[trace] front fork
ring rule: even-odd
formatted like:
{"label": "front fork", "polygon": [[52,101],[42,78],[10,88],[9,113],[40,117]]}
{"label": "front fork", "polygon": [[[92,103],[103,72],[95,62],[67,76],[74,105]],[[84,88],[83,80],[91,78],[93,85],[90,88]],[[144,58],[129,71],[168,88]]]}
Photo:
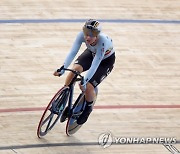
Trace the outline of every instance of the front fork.
{"label": "front fork", "polygon": [[70,97],[69,95],[68,106],[68,113],[71,114],[71,111],[73,98],[74,86],[72,85],[68,88],[70,88],[70,95],[69,93]]}

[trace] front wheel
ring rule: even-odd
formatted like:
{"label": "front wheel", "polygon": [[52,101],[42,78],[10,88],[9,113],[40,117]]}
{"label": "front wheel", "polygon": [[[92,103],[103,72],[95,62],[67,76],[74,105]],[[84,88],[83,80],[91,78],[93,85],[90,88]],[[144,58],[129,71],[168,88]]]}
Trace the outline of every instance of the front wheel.
{"label": "front wheel", "polygon": [[68,99],[69,93],[69,87],[63,87],[63,88],[59,90],[51,100],[47,107],[46,108],[40,120],[37,131],[37,135],[39,138],[46,135],[54,126],[60,117],[64,108],[66,105]]}

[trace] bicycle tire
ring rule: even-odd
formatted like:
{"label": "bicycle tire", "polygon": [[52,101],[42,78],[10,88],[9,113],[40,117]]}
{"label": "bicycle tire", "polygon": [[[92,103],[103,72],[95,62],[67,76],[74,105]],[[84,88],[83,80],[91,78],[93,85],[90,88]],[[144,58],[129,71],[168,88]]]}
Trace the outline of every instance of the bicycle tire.
{"label": "bicycle tire", "polygon": [[[54,126],[60,117],[64,108],[66,105],[68,98],[67,100],[69,93],[69,87],[63,87],[56,93],[47,106],[45,110],[42,115],[38,125],[37,134],[37,135],[39,138],[46,135]],[[53,109],[54,107],[57,108],[58,113],[56,113]],[[53,107],[53,103],[57,103],[54,105]]]}
{"label": "bicycle tire", "polygon": [[80,94],[77,100],[74,104],[71,110],[71,115],[70,115],[66,124],[66,135],[69,136],[73,135],[75,133],[80,129],[82,125],[78,125],[77,123],[77,119],[82,113],[84,109],[85,105],[85,98],[84,94]]}
{"label": "bicycle tire", "polygon": [[[66,126],[66,134],[67,136],[71,136],[79,130],[82,126],[82,125],[77,124],[77,119],[83,111],[86,104],[85,101],[85,97],[84,93],[81,93],[78,97],[71,110],[71,114],[68,119]],[[94,107],[94,103],[95,104],[98,93],[98,88],[96,87],[95,89],[96,97],[94,101],[93,105]]]}

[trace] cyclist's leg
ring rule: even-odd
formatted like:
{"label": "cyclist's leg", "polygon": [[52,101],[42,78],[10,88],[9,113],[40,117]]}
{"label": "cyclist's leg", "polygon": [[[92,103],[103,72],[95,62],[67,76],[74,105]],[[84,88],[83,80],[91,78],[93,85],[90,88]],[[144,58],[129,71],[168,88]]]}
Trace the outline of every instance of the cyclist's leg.
{"label": "cyclist's leg", "polygon": [[86,100],[89,102],[94,101],[96,96],[95,88],[109,75],[113,68],[113,67],[115,60],[115,56],[113,55],[111,56],[105,60],[102,61],[99,66],[97,70],[93,76],[90,80],[87,85],[87,89],[85,95],[86,93]]}
{"label": "cyclist's leg", "polygon": [[96,96],[95,90],[93,85],[92,84],[88,82],[86,88],[85,94],[85,98],[87,102],[93,102]]}
{"label": "cyclist's leg", "polygon": [[109,75],[113,68],[113,65],[115,61],[115,56],[112,55],[112,57],[109,57],[109,59],[102,61],[96,72],[89,82],[86,90],[85,96],[87,105],[86,106],[84,111],[78,119],[77,122],[78,124],[82,124],[86,122],[89,116],[92,111],[93,101],[94,101],[96,96],[95,91],[95,87],[96,87]]}

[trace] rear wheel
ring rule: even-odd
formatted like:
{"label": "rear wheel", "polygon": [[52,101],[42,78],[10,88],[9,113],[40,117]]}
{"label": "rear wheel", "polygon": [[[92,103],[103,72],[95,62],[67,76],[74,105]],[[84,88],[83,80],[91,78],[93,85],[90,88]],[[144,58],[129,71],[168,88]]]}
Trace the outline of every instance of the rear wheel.
{"label": "rear wheel", "polygon": [[68,87],[64,87],[58,91],[52,99],[46,108],[40,120],[37,131],[37,135],[39,138],[46,135],[54,126],[60,117],[66,105],[68,99],[69,93],[69,89]]}
{"label": "rear wheel", "polygon": [[[82,125],[77,124],[77,120],[84,110],[86,104],[85,100],[85,96],[84,93],[81,93],[74,104],[71,110],[71,114],[68,119],[66,126],[66,134],[69,136],[73,135],[75,133],[80,129]],[[97,98],[98,93],[98,89],[96,86],[95,90],[96,96]],[[94,105],[96,101],[96,97],[93,104]]]}
{"label": "rear wheel", "polygon": [[80,129],[82,125],[78,125],[77,122],[77,120],[82,113],[84,109],[85,105],[85,98],[84,94],[80,94],[77,100],[73,106],[71,113],[71,114],[68,119],[66,126],[66,134],[69,136],[73,135],[75,133]]}

